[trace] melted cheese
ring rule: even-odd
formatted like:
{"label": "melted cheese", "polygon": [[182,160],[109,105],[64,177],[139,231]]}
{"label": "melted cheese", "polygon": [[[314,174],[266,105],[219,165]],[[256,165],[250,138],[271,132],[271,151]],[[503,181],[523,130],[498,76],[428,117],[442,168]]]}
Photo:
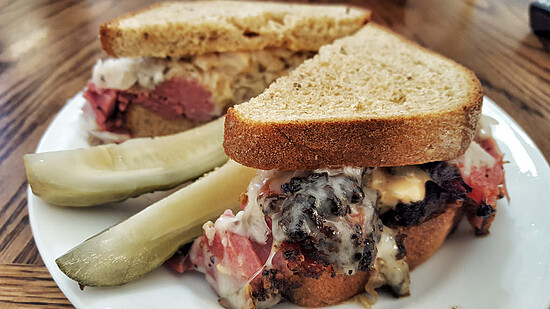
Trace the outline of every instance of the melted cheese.
{"label": "melted cheese", "polygon": [[247,189],[248,198],[248,202],[244,210],[239,211],[235,216],[231,210],[227,210],[213,223],[209,221],[203,225],[204,233],[211,245],[216,232],[229,232],[243,236],[262,244],[266,243],[270,230],[267,224],[261,207],[258,203],[258,197],[261,189],[265,183],[266,178],[261,174],[253,178]]}
{"label": "melted cheese", "polygon": [[[313,181],[302,182],[300,191],[292,193],[296,196],[305,195],[314,200],[314,211],[321,214],[323,228],[333,231],[330,236],[323,234],[319,226],[303,220],[303,214],[308,206],[298,202],[284,211],[278,209],[276,213],[268,213],[272,220],[272,231],[274,244],[279,244],[289,240],[288,230],[292,222],[301,222],[300,230],[318,241],[319,245],[314,248],[326,256],[326,261],[332,265],[335,271],[346,274],[356,274],[359,262],[355,255],[362,254],[363,249],[352,242],[353,236],[356,232],[356,225],[361,221],[364,235],[369,235],[374,229],[373,225],[377,222],[376,203],[377,196],[372,197],[368,194],[359,202],[349,203],[349,193],[361,187],[363,168],[345,167],[341,169],[318,169],[314,171],[289,171],[271,172],[269,180],[270,187],[273,191],[280,190],[282,184],[287,182],[294,177],[306,177],[312,174],[326,174],[326,177],[321,177]],[[349,209],[349,215],[337,216],[333,215],[326,206],[322,205],[324,201],[332,201],[336,201]],[[359,215],[364,219],[359,221],[352,218]],[[287,197],[293,202],[293,195]]]}
{"label": "melted cheese", "polygon": [[389,286],[397,295],[402,296],[409,295],[410,281],[410,276],[409,267],[406,258],[397,259],[399,250],[394,237],[395,233],[391,228],[384,226],[379,242],[377,244],[377,254],[373,271],[370,275],[365,288],[367,295],[361,302],[367,305],[372,305],[377,301],[378,295],[375,289],[385,285]]}
{"label": "melted cheese", "polygon": [[377,244],[377,259],[381,259],[382,263],[376,265],[376,270],[381,273],[385,280],[387,285],[389,285],[397,295],[409,295],[409,286],[410,282],[409,275],[409,266],[405,259],[396,260],[396,256],[400,252],[393,236],[394,232],[388,227],[384,226],[380,241]]}
{"label": "melted cheese", "polygon": [[394,207],[398,202],[409,203],[419,201],[425,198],[425,183],[431,179],[427,172],[415,166],[402,166],[404,167],[380,168],[374,169],[371,174],[371,182],[369,187],[378,190],[380,194],[380,201],[383,206]]}
{"label": "melted cheese", "polygon": [[255,177],[254,177],[249,185],[247,192],[248,196],[248,203],[243,211],[241,211],[242,215],[240,218],[240,222],[242,222],[241,229],[236,232],[241,235],[246,236],[261,244],[265,244],[270,233],[270,230],[265,220],[265,216],[262,211],[262,207],[258,203],[258,198],[261,188],[264,186],[266,179],[261,172]]}
{"label": "melted cheese", "polygon": [[232,276],[232,271],[226,268],[227,272],[220,270],[219,264],[218,267],[217,279],[213,286],[220,297],[219,303],[226,308],[251,309],[256,308],[253,300],[251,296],[250,286],[247,284],[237,284]]}

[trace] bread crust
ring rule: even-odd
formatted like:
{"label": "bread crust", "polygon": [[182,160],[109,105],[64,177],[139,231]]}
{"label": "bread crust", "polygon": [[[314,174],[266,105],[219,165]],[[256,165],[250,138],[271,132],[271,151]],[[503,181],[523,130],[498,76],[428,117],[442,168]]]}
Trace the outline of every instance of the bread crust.
{"label": "bread crust", "polygon": [[364,167],[400,166],[454,159],[465,152],[475,135],[477,123],[480,116],[482,98],[481,87],[477,84],[477,88],[468,104],[459,109],[443,113],[419,116],[387,119],[371,119],[347,121],[332,121],[277,123],[254,123],[244,118],[231,107],[228,111],[225,124],[224,147],[226,153],[229,157],[243,165],[266,170],[273,169],[314,169],[324,167],[357,166]]}
{"label": "bread crust", "polygon": [[[199,6],[208,6],[208,1],[182,3],[172,2],[159,3],[144,9],[124,15],[101,25],[99,33],[101,45],[105,52],[114,57],[182,57],[213,52],[256,50],[272,47],[284,47],[294,50],[316,50],[321,46],[331,42],[335,39],[355,32],[370,19],[371,12],[365,9],[348,5],[324,5],[329,12],[331,7],[347,8],[344,15],[336,17],[316,16],[315,13],[303,14],[293,23],[286,25],[286,16],[294,14],[295,9],[287,4],[278,4],[268,1],[260,3],[242,2],[236,5],[214,2],[210,5],[211,15],[202,22],[166,18],[166,23],[162,25],[157,23],[137,22],[130,27],[121,26],[121,23],[133,19],[154,10],[177,11],[175,10],[192,11]],[[246,17],[233,11],[248,9],[244,5],[261,12]],[[265,5],[289,8],[280,16],[272,15],[271,9]],[[226,19],[224,14],[236,14]],[[354,14],[347,14],[353,9]],[[262,11],[262,6],[267,8]],[[155,15],[151,19],[159,17]]]}
{"label": "bread crust", "polygon": [[302,286],[294,290],[292,294],[288,296],[290,301],[300,306],[307,307],[321,307],[335,305],[344,301],[352,297],[361,292],[365,291],[365,286],[370,275],[366,272],[359,272],[354,275],[337,275],[333,277],[328,273],[324,273],[317,279],[299,276]]}
{"label": "bread crust", "polygon": [[452,233],[462,218],[464,213],[462,205],[448,205],[443,213],[430,219],[425,221],[419,225],[407,227],[401,227],[397,229],[400,233],[407,235],[403,242],[407,253],[407,261],[409,265],[409,269],[412,270],[427,260],[439,250],[448,235]]}
{"label": "bread crust", "polygon": [[[404,240],[404,244],[407,255],[407,261],[409,265],[409,269],[412,270],[432,256],[441,246],[446,238],[454,229],[463,217],[463,208],[459,205],[448,205],[443,213],[429,219],[416,226],[396,228],[397,230],[407,236]],[[338,304],[360,293],[365,292],[365,286],[369,277],[369,273],[365,272],[359,272],[358,274],[350,276],[342,275],[338,275],[333,278],[327,273],[323,273],[319,279],[309,278],[300,275],[302,286],[294,290],[292,295],[288,296],[291,301],[301,306],[310,307],[320,307]]]}

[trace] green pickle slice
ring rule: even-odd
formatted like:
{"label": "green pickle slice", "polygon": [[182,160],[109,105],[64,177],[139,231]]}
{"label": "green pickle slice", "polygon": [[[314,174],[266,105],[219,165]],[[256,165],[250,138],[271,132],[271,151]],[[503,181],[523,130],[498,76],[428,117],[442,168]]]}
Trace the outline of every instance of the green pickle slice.
{"label": "green pickle slice", "polygon": [[224,165],[188,186],[157,202],[130,218],[88,239],[56,260],[58,267],[70,278],[85,286],[103,287],[121,285],[143,276],[158,267],[175,253],[178,248],[202,234],[202,226],[206,221],[215,219],[226,209],[237,210],[239,205],[238,198],[246,189],[256,170],[241,165],[231,160]]}
{"label": "green pickle slice", "polygon": [[132,139],[118,145],[110,144],[75,150],[28,154],[24,158],[28,181],[34,194],[49,203],[64,206],[88,206],[119,201],[152,191],[169,189],[199,176],[228,161],[222,147],[223,135],[224,117],[204,125],[178,134],[161,137]]}

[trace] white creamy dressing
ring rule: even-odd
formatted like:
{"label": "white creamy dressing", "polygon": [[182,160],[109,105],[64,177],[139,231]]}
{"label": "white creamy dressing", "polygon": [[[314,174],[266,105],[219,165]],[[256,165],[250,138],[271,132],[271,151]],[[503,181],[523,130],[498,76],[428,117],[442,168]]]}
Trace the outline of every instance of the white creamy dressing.
{"label": "white creamy dressing", "polygon": [[464,177],[468,178],[470,174],[473,167],[480,166],[484,166],[488,168],[492,168],[496,162],[495,158],[481,147],[478,143],[474,141],[470,145],[464,154],[457,158],[449,161],[450,163],[458,166],[462,166],[461,171]]}
{"label": "white creamy dressing", "polygon": [[226,210],[213,224],[210,220],[203,225],[204,233],[211,245],[216,232],[229,232],[243,236],[261,244],[265,244],[270,233],[269,227],[265,221],[265,217],[259,204],[257,197],[267,178],[260,174],[252,179],[247,189],[248,201],[244,209],[240,211],[234,216],[231,210]]}
{"label": "white creamy dressing", "polygon": [[[260,171],[257,176],[253,178],[248,187],[247,193],[248,197],[248,201],[244,210],[240,211],[234,216],[231,210],[226,210],[213,224],[210,220],[203,225],[204,235],[209,244],[212,246],[216,233],[222,234],[228,232],[243,236],[262,244],[265,244],[270,232],[268,227],[261,207],[258,203],[258,196],[267,179],[265,176],[267,172]],[[214,288],[221,299],[221,304],[233,308],[267,308],[276,304],[282,300],[280,296],[255,305],[251,297],[250,285],[250,281],[264,270],[265,266],[260,269],[248,282],[242,283],[236,282],[231,269],[225,267],[217,261],[214,265],[216,268],[216,278],[212,278],[207,274],[205,270],[197,269],[206,273],[209,284]],[[276,252],[272,249],[266,265],[271,265],[271,260]],[[209,259],[212,255],[205,247],[204,252],[205,259]],[[222,244],[226,245],[223,238],[222,239]]]}
{"label": "white creamy dressing", "polygon": [[[208,244],[211,246],[213,243],[215,237],[216,231],[214,223],[211,221],[207,221],[207,222],[203,224],[202,228],[205,236],[208,241]],[[223,218],[221,217],[216,220],[217,221],[218,221]]]}
{"label": "white creamy dressing", "polygon": [[423,200],[425,196],[425,183],[431,179],[427,172],[416,166],[399,166],[401,167],[381,168],[374,168],[370,173],[370,183],[365,184],[376,190],[380,193],[380,199],[381,207],[380,212],[383,213],[395,207],[399,202],[407,204],[409,203]]}
{"label": "white creamy dressing", "polygon": [[364,168],[360,168],[348,166],[344,166],[343,168],[339,169],[318,169],[313,172],[316,173],[322,173],[326,172],[329,176],[335,176],[341,174],[342,174],[359,182],[361,181],[361,178],[363,174]]}
{"label": "white creamy dressing", "polygon": [[274,297],[270,298],[269,298],[264,301],[256,301],[255,303],[256,307],[255,308],[259,309],[266,308],[270,308],[276,305],[282,301],[282,296],[279,294]]}
{"label": "white creamy dressing", "polygon": [[[229,308],[247,309],[251,309],[256,308],[250,292],[250,287],[247,283],[245,286],[236,284],[234,279],[231,275],[231,269],[222,269],[220,272],[220,267],[218,267],[218,275],[216,284],[214,285],[217,289],[216,291],[221,298],[222,298],[221,303],[225,305],[229,305]],[[225,301],[228,304],[224,304]]]}
{"label": "white creamy dressing", "polygon": [[491,126],[496,125],[498,125],[498,121],[491,117],[484,115],[482,115],[479,122],[478,127],[477,136],[476,134],[476,139],[481,139],[492,138],[492,131]]}
{"label": "white creamy dressing", "polygon": [[266,183],[269,187],[270,190],[276,193],[282,193],[281,187],[284,183],[288,183],[292,178],[297,177],[303,177],[307,176],[308,172],[307,171],[299,170],[261,170],[258,175],[261,175],[267,179],[270,179]]}
{"label": "white creamy dressing", "polygon": [[269,228],[265,220],[265,216],[262,211],[262,207],[258,202],[258,196],[267,179],[260,173],[255,177],[254,177],[249,185],[247,192],[248,196],[248,202],[243,211],[238,213],[242,213],[241,217],[241,222],[237,229],[233,232],[240,235],[249,237],[250,238],[261,244],[265,244],[270,233]]}

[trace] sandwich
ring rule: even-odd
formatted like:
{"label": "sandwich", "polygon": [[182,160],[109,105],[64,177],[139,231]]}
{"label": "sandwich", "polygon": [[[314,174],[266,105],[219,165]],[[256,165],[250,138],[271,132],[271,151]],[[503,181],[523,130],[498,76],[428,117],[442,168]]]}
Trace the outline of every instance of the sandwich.
{"label": "sandwich", "polygon": [[83,109],[84,125],[94,142],[120,142],[133,137],[166,135],[183,131],[219,117],[231,106],[245,101],[259,94],[275,79],[286,74],[305,60],[313,56],[320,46],[330,43],[336,39],[353,33],[368,21],[371,13],[367,10],[341,5],[315,5],[236,1],[203,1],[199,2],[175,2],[161,3],[140,11],[125,15],[102,25],[100,29],[100,41],[105,52],[114,58],[98,60],[93,69],[92,77],[84,93],[87,103]]}
{"label": "sandwich", "polygon": [[490,122],[481,119],[482,87],[474,74],[463,66],[423,48],[375,24],[369,24],[354,34],[321,48],[318,54],[275,82],[263,93],[245,103],[229,108],[225,121],[224,148],[227,155],[238,163],[260,170],[240,199],[242,211],[235,214],[228,210],[215,221],[203,224],[204,235],[195,240],[187,255],[177,254],[166,264],[181,272],[192,270],[201,271],[220,298],[219,303],[228,308],[266,308],[285,300],[307,307],[327,306],[339,303],[359,293],[366,292],[368,303],[377,298],[376,289],[385,285],[397,297],[410,294],[409,272],[433,255],[465,215],[478,235],[487,234],[496,212],[496,201],[506,195],[502,156],[490,132]]}

